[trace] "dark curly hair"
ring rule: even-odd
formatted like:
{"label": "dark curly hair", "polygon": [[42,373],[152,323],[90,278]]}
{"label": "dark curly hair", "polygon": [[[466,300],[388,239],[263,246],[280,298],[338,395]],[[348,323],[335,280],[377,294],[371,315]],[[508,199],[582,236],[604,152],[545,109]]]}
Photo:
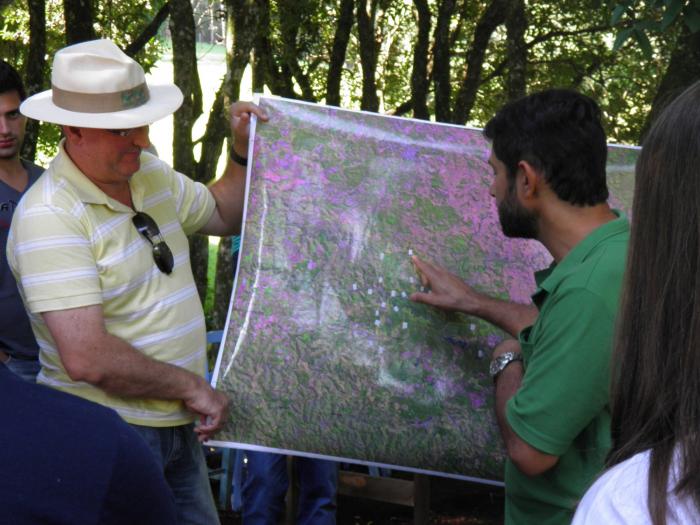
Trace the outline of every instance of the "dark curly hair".
{"label": "dark curly hair", "polygon": [[492,143],[493,151],[498,159],[506,165],[509,177],[514,177],[518,162],[524,160],[543,173],[546,181],[560,199],[574,205],[589,206],[605,202],[608,197],[605,168],[607,156],[606,136],[600,121],[601,115],[598,105],[590,98],[574,91],[562,89],[550,89],[530,95],[507,104],[487,123],[483,133]]}

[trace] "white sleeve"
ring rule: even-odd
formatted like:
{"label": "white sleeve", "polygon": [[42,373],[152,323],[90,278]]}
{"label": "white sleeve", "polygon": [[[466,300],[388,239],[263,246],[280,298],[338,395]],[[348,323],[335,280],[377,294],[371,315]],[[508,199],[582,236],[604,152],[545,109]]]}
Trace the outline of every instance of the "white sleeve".
{"label": "white sleeve", "polygon": [[648,462],[649,453],[645,452],[637,455],[617,465],[602,475],[585,494],[576,511],[572,525],[651,525],[647,504]]}

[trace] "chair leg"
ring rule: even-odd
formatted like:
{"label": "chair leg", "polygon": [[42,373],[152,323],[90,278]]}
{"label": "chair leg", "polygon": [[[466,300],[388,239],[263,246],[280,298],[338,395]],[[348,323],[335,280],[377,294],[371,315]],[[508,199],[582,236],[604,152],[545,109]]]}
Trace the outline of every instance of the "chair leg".
{"label": "chair leg", "polygon": [[430,503],[430,477],[424,474],[415,474],[413,483],[414,485],[414,525],[428,525]]}
{"label": "chair leg", "polygon": [[232,506],[232,510],[237,512],[242,509],[242,486],[243,472],[244,454],[242,450],[236,448],[233,469],[233,487]]}
{"label": "chair leg", "polygon": [[219,508],[226,511],[229,507],[231,496],[234,455],[230,448],[222,448],[221,461],[221,468],[222,472],[219,484]]}

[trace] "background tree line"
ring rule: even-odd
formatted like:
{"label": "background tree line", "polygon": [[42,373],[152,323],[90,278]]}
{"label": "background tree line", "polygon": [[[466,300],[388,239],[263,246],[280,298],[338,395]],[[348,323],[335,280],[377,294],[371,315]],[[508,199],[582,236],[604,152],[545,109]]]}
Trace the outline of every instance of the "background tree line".
{"label": "background tree line", "polygon": [[[225,0],[216,3],[203,0],[32,0],[16,1],[0,0],[0,55],[21,70],[30,94],[50,87],[50,57],[62,46],[100,37],[111,38],[148,70],[163,53],[165,32],[171,37],[174,81],[185,94],[184,103],[173,119],[173,162],[175,169],[205,183],[212,179],[228,133],[226,104],[238,98],[244,70],[252,68],[253,90],[308,101],[443,122],[481,126],[504,102],[549,86],[574,88],[595,98],[603,110],[605,127],[611,141],[638,144],[651,118],[670,97],[700,77],[700,0],[560,0],[553,2],[534,0]],[[227,73],[217,89],[203,136],[193,137],[193,124],[203,113],[201,84],[197,66],[196,41],[209,31],[209,38],[222,38],[227,44]],[[215,328],[224,324],[231,286],[231,242],[223,239],[218,252],[215,307],[209,318]],[[56,127],[29,122],[23,155],[33,160],[38,147],[54,148],[60,134]],[[190,238],[193,268],[201,297],[207,292],[208,242],[203,236]]]}

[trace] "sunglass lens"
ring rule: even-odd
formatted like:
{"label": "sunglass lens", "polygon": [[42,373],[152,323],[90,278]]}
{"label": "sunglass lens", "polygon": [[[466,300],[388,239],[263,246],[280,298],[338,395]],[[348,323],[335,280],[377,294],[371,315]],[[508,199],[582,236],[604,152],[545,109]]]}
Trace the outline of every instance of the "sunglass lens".
{"label": "sunglass lens", "polygon": [[141,234],[146,235],[152,238],[159,234],[159,230],[157,225],[153,219],[148,215],[142,212],[137,212],[132,219],[133,223],[137,229]]}
{"label": "sunglass lens", "polygon": [[164,273],[169,274],[172,272],[174,265],[174,259],[171,251],[165,242],[159,242],[153,246],[153,254],[154,260],[158,268]]}
{"label": "sunglass lens", "polygon": [[148,214],[141,212],[136,212],[132,219],[132,221],[138,232],[145,237],[152,246],[152,250],[154,261],[161,272],[168,274],[172,272],[174,265],[174,259],[171,250],[163,240],[155,242],[160,236],[160,231],[154,220]]}

